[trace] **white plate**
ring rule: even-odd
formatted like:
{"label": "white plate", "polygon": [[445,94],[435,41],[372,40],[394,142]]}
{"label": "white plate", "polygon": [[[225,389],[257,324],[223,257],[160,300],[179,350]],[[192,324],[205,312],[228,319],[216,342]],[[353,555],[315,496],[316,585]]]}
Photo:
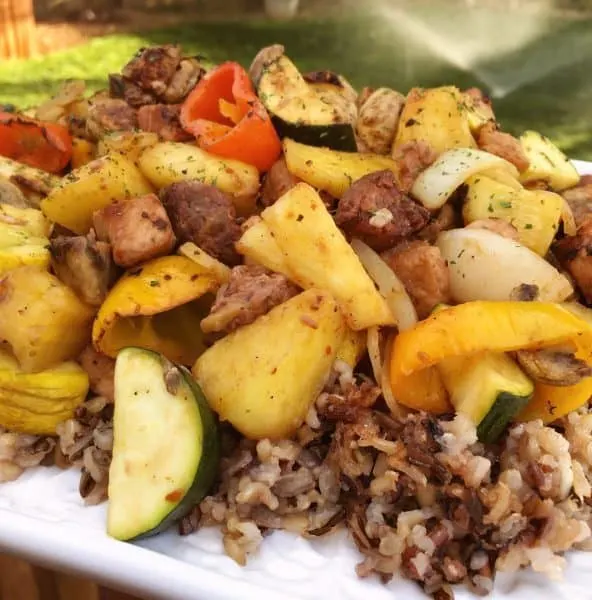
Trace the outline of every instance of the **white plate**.
{"label": "white plate", "polygon": [[[359,580],[354,569],[361,557],[343,531],[311,542],[283,532],[276,532],[266,538],[259,553],[242,569],[224,554],[219,533],[212,528],[187,537],[180,537],[173,531],[134,545],[111,540],[104,532],[105,506],[86,508],[78,494],[79,473],[75,470],[63,471],[53,468],[39,468],[25,474],[18,481],[0,485],[0,549],[25,557],[39,564],[82,574],[117,588],[144,596],[166,600],[307,600],[323,598],[335,600],[391,600],[395,598],[422,600],[426,598],[414,584],[398,579],[385,586],[374,578]],[[568,565],[562,582],[552,582],[530,571],[498,576],[491,600],[532,600],[536,598],[592,600],[592,554],[573,552],[568,554]],[[592,163],[574,161],[580,173],[592,173]],[[456,593],[459,600],[475,598],[461,587]]]}

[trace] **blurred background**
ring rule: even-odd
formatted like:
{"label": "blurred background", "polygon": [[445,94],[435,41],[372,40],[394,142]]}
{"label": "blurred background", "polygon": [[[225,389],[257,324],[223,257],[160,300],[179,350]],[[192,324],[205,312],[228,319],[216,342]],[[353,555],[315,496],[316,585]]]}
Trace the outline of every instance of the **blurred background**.
{"label": "blurred background", "polygon": [[481,86],[493,97],[496,113],[503,126],[513,133],[530,127],[546,133],[574,158],[592,159],[592,0],[0,0],[0,103],[12,103],[23,109],[46,98],[65,78],[84,78],[90,91],[103,87],[107,73],[119,70],[137,48],[148,44],[174,41],[182,43],[187,53],[201,54],[214,61],[232,59],[248,65],[259,48],[274,41],[284,43],[290,56],[305,70],[330,68],[347,76],[355,86],[391,86],[403,92],[413,85],[428,86],[453,83],[460,86]]}

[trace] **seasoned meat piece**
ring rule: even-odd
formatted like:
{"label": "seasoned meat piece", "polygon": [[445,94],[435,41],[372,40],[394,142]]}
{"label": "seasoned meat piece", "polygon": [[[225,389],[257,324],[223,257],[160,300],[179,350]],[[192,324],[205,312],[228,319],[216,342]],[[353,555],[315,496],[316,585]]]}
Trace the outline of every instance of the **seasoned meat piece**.
{"label": "seasoned meat piece", "polygon": [[418,234],[418,238],[434,244],[438,236],[442,231],[446,231],[458,227],[462,227],[462,222],[459,215],[451,204],[447,202],[440,210],[437,215],[431,219],[427,226],[422,229]]}
{"label": "seasoned meat piece", "polygon": [[368,174],[355,182],[340,199],[335,217],[337,223],[349,236],[358,237],[377,250],[383,250],[391,247],[423,228],[429,220],[429,212],[400,191],[392,171],[384,170]]}
{"label": "seasoned meat piece", "polygon": [[176,141],[178,142],[190,140],[194,138],[184,130],[179,122],[180,105],[155,104],[143,106],[138,110],[138,123],[141,130],[145,131],[157,133],[161,139],[168,141]]}
{"label": "seasoned meat piece", "polygon": [[264,206],[270,206],[276,202],[279,198],[293,187],[301,180],[288,171],[285,159],[283,157],[276,161],[266,175],[262,186],[260,200]]}
{"label": "seasoned meat piece", "polygon": [[399,167],[398,180],[402,190],[408,192],[412,187],[418,175],[436,160],[437,154],[428,143],[421,140],[406,143],[396,149],[393,154],[393,159],[397,162]]}
{"label": "seasoned meat piece", "polygon": [[96,394],[104,397],[112,403],[114,400],[114,377],[115,361],[107,356],[96,351],[92,345],[88,345],[83,351],[78,359],[84,371],[88,374],[90,389]]}
{"label": "seasoned meat piece", "polygon": [[159,94],[163,94],[174,75],[181,61],[181,50],[180,46],[174,45],[162,45],[139,50],[135,57],[122,69],[122,75],[126,78],[134,82],[144,89]]}
{"label": "seasoned meat piece", "polygon": [[229,333],[237,328],[255,321],[258,317],[267,313],[274,307],[286,301],[299,293],[299,288],[288,280],[284,275],[272,272],[258,265],[240,265],[232,269],[229,281],[219,289],[210,313],[201,323],[202,330],[207,333],[224,331]]}
{"label": "seasoned meat piece", "polygon": [[156,103],[156,98],[152,93],[143,89],[135,83],[117,74],[109,74],[109,93],[112,98],[119,98],[124,100],[131,106],[135,108],[146,105]]}
{"label": "seasoned meat piece", "polygon": [[109,133],[119,131],[128,131],[137,129],[138,125],[136,110],[127,104],[124,100],[118,99],[102,99],[96,103],[91,104],[86,122],[86,129],[91,138],[98,139]]}
{"label": "seasoned meat piece", "polygon": [[479,148],[490,153],[505,159],[515,165],[519,172],[523,172],[529,167],[529,161],[521,146],[520,142],[510,134],[499,131],[495,123],[488,123],[479,130],[477,141]]}
{"label": "seasoned meat piece", "polygon": [[94,306],[98,306],[102,304],[112,283],[116,276],[116,269],[111,257],[111,249],[108,243],[97,241],[93,230],[86,236],[58,236],[50,239],[50,251],[52,259],[52,267],[55,274],[85,302]]}
{"label": "seasoned meat piece", "polygon": [[411,242],[405,242],[385,253],[383,257],[404,285],[416,309],[420,319],[427,317],[437,304],[450,302],[449,276],[446,264],[438,248],[423,241],[416,240]]}
{"label": "seasoned meat piece", "polygon": [[559,241],[554,246],[554,251],[555,255],[565,269],[570,273],[584,297],[587,303],[592,304],[592,218],[588,218],[579,227],[575,236],[571,237],[566,237]]}
{"label": "seasoned meat piece", "polygon": [[167,103],[172,104],[182,102],[199,81],[205,72],[198,60],[194,58],[189,58],[182,60],[165,91],[161,95],[162,99]]}
{"label": "seasoned meat piece", "polygon": [[519,237],[517,229],[510,223],[502,219],[496,218],[479,219],[466,226],[466,228],[479,229],[484,229],[490,231],[499,235],[515,241],[519,241]]}
{"label": "seasoned meat piece", "polygon": [[228,196],[213,186],[196,181],[177,182],[161,190],[161,199],[169,215],[175,234],[180,242],[191,241],[208,253],[228,265],[234,265],[240,263],[240,257],[235,249],[234,244],[239,238],[241,234],[240,228],[236,221],[236,213],[234,205]]}
{"label": "seasoned meat piece", "polygon": [[566,199],[571,209],[578,227],[592,214],[592,175],[585,175],[581,177],[578,185],[562,192],[563,197]]}
{"label": "seasoned meat piece", "polygon": [[111,242],[114,263],[126,268],[147,260],[167,254],[172,250],[176,242],[172,227],[166,212],[163,206],[156,195],[152,193],[126,201],[115,202],[95,212],[93,216],[93,223],[99,238]]}

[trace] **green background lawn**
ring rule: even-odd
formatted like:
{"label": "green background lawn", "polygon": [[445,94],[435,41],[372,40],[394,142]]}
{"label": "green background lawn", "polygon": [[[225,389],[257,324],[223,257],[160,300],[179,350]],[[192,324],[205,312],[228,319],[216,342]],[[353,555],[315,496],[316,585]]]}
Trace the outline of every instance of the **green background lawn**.
{"label": "green background lawn", "polygon": [[[90,91],[103,87],[108,72],[116,72],[140,46],[172,41],[182,43],[187,53],[201,54],[213,61],[233,59],[248,65],[258,49],[266,44],[282,42],[302,70],[329,69],[343,73],[357,87],[386,85],[405,91],[413,85],[430,86],[453,83],[464,87],[474,85],[500,92],[494,100],[494,108],[503,126],[514,133],[531,127],[546,133],[574,158],[592,159],[592,19],[556,17],[536,25],[536,33],[513,48],[507,49],[534,21],[520,22],[520,16],[503,11],[471,13],[457,9],[447,12],[424,9],[381,16],[359,15],[341,19],[298,20],[285,23],[256,20],[198,23],[134,34],[117,34],[94,39],[81,46],[28,61],[6,61],[0,65],[0,103],[13,103],[21,107],[33,105],[49,95],[65,77],[85,80]],[[496,35],[511,42],[495,45]]]}

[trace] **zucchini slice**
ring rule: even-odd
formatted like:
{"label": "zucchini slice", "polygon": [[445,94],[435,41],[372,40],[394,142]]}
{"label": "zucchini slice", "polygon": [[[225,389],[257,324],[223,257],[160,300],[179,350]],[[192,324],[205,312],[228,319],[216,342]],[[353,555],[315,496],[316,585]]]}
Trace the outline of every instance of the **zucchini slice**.
{"label": "zucchini slice", "polygon": [[287,137],[306,144],[353,152],[357,149],[354,131],[354,125],[357,115],[354,91],[349,84],[337,75],[318,77],[307,76],[313,81],[307,82],[292,61],[282,52],[263,49],[255,60],[260,64],[255,83],[259,97],[270,114],[275,127],[281,137]]}
{"label": "zucchini slice", "polygon": [[479,439],[486,443],[492,443],[502,434],[507,425],[526,405],[531,398],[534,391],[533,383],[506,353],[486,352],[466,357],[450,358],[443,361],[438,365],[444,384],[450,395],[450,400],[457,412],[465,413],[476,425]]}
{"label": "zucchini slice", "polygon": [[137,540],[159,533],[187,514],[207,493],[216,476],[219,457],[219,441],[216,421],[200,389],[186,370],[173,364],[161,355],[144,349],[127,347],[118,354],[115,370],[115,401],[113,458],[110,469],[108,518],[107,531],[110,536],[123,541]]}

